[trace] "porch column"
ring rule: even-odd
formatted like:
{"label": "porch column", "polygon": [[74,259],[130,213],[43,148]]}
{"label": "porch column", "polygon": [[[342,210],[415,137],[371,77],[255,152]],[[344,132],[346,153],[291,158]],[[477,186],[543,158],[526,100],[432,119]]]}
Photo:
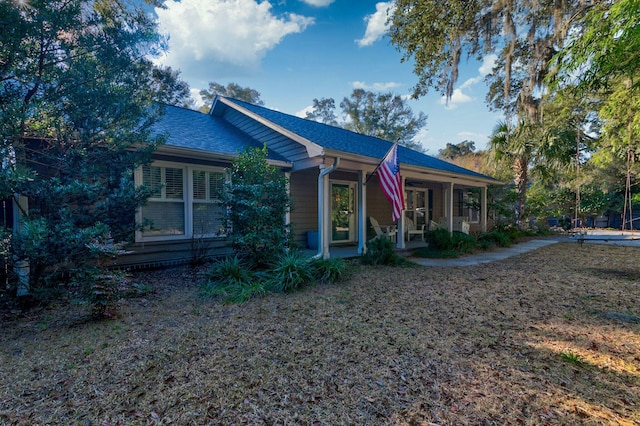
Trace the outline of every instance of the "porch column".
{"label": "porch column", "polygon": [[[284,218],[287,231],[288,234],[291,234],[291,227],[290,229],[291,221],[291,210],[289,209],[285,212],[285,216]],[[285,176],[287,180],[286,191],[288,197],[290,198],[291,194],[290,181],[291,173],[289,172],[285,172]]]}
{"label": "porch column", "polygon": [[487,220],[488,216],[487,207],[488,189],[487,186],[483,186],[481,190],[481,215],[480,219],[481,223],[481,230],[484,234],[487,232]]}
{"label": "porch column", "polygon": [[329,188],[329,174],[339,166],[340,158],[336,157],[332,166],[326,168],[324,164],[319,165],[318,188],[318,198],[317,202],[318,206],[317,216],[318,218],[318,252],[314,257],[328,259],[330,256],[329,247],[331,223],[330,211]]}
{"label": "porch column", "polygon": [[[403,249],[406,247],[404,237],[405,222],[405,218],[404,209],[400,213],[400,217],[397,224],[397,236],[396,234],[397,242],[397,249]],[[406,180],[403,175],[401,178],[401,196],[405,198],[405,184]]]}
{"label": "porch column", "polygon": [[447,224],[448,229],[451,234],[453,231],[453,208],[454,202],[453,204],[454,195],[453,197],[454,189],[454,183],[450,181],[449,186],[447,191],[448,195],[447,200],[447,212],[446,214],[448,223]]}
{"label": "porch column", "polygon": [[330,203],[330,194],[329,175],[327,172],[322,178],[323,191],[322,194],[322,222],[323,222],[321,231],[322,235],[321,239],[322,243],[321,250],[322,254],[322,258],[327,259],[330,257],[329,247],[331,226]]}
{"label": "porch column", "polygon": [[366,252],[367,226],[366,217],[366,185],[363,184],[366,180],[366,172],[360,170],[358,173],[358,204],[357,208],[358,214],[358,254],[362,254]]}

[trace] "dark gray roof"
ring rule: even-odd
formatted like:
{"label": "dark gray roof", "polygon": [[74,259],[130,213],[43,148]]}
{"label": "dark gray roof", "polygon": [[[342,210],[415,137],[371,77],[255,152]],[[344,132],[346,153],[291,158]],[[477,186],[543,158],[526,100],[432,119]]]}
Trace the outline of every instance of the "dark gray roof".
{"label": "dark gray roof", "polygon": [[[382,159],[391,147],[393,143],[382,139],[357,133],[341,128],[328,125],[311,120],[305,119],[238,100],[226,98],[234,103],[272,122],[293,132],[326,149],[371,157],[377,159]],[[487,179],[493,178],[461,167],[434,157],[399,145],[398,152],[398,159],[400,163],[423,167],[431,169]]]}
{"label": "dark gray roof", "polygon": [[[194,149],[222,154],[235,155],[244,151],[247,146],[262,148],[263,144],[238,129],[220,117],[213,116],[189,109],[166,105],[165,113],[154,125],[154,134],[163,134],[167,136],[166,145]],[[287,162],[288,160],[269,149],[268,159]]]}

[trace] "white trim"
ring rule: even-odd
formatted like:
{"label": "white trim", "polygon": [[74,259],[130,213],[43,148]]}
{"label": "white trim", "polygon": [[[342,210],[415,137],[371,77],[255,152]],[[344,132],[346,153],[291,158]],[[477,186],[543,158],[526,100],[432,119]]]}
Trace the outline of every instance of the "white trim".
{"label": "white trim", "polygon": [[324,148],[317,144],[283,127],[276,124],[257,114],[256,114],[241,106],[236,104],[230,99],[218,95],[217,100],[245,115],[288,138],[297,142],[304,146],[309,157],[324,156]]}
{"label": "white trim", "polygon": [[330,189],[329,192],[329,213],[331,218],[333,211],[334,202],[333,204],[333,184],[348,186],[349,191],[353,190],[353,197],[352,202],[354,210],[349,217],[349,232],[347,240],[340,240],[334,241],[332,229],[333,225],[332,221],[329,222],[330,236],[329,244],[338,243],[353,243],[357,241],[358,235],[358,187],[357,182],[344,180],[336,180],[330,179],[329,184]]}

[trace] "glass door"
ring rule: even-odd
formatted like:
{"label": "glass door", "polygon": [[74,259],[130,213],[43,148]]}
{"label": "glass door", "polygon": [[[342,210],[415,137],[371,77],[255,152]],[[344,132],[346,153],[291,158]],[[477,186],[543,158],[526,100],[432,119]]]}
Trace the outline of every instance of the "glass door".
{"label": "glass door", "polygon": [[351,242],[355,241],[355,222],[356,218],[355,205],[355,183],[343,183],[331,182],[331,243],[342,242]]}
{"label": "glass door", "polygon": [[427,195],[427,191],[424,189],[415,189],[406,190],[406,217],[412,221],[414,225],[418,227],[428,223],[429,217],[429,208]]}

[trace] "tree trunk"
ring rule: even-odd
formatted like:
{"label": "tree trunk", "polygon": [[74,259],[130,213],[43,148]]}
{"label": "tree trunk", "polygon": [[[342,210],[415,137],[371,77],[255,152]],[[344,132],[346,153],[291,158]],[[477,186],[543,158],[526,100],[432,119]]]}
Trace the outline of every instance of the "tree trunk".
{"label": "tree trunk", "polygon": [[526,157],[518,157],[514,163],[514,181],[516,188],[517,199],[516,214],[516,223],[519,228],[524,228],[526,224],[525,209],[526,192],[528,181],[528,161]]}

